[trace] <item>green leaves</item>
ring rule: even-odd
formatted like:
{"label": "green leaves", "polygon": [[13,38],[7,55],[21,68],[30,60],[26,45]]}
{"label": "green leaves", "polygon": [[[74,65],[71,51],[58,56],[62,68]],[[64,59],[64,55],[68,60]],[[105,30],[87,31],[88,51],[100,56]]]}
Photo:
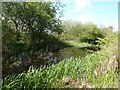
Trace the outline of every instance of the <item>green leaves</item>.
{"label": "green leaves", "polygon": [[[2,12],[3,17],[6,17],[4,18],[9,20],[5,22],[7,26],[8,26],[15,31],[17,31],[21,33],[26,32],[24,33],[28,33],[29,37],[31,37],[32,40],[31,41],[33,40],[35,44],[37,43],[35,42],[39,42],[35,40],[39,40],[40,43],[42,41],[40,40],[45,40],[43,36],[45,35],[45,30],[49,30],[53,32],[57,32],[59,35],[62,31],[62,27],[61,22],[59,19],[59,16],[57,19],[56,15],[60,15],[57,13],[59,12],[63,13],[60,10],[61,6],[62,7],[61,3],[42,2],[22,2],[18,3],[14,2],[5,2],[7,3],[3,3],[3,14]],[[8,22],[11,22],[9,25]],[[34,37],[34,41],[33,39]]]}
{"label": "green leaves", "polygon": [[65,31],[64,35],[61,36],[61,38],[69,40],[69,39],[72,40],[79,40],[83,42],[86,42],[90,44],[97,44],[97,42],[94,42],[98,39],[96,38],[104,38],[104,36],[101,31],[96,25],[91,23],[83,24],[79,23],[75,24],[66,23],[68,24],[64,23],[64,29],[65,27],[64,33]]}
{"label": "green leaves", "polygon": [[[6,19],[2,20],[2,28],[3,32],[2,36],[3,42],[3,46],[9,47],[11,52],[17,53],[19,50],[20,52],[18,53],[22,53],[21,51],[25,51],[28,49],[30,49],[32,51],[41,49],[45,48],[45,45],[48,44],[47,39],[50,37],[52,37],[51,33],[49,34],[45,32],[45,30],[49,30],[50,32],[54,32],[59,34],[62,32],[62,28],[61,21],[58,19],[60,18],[55,16],[58,15],[59,17],[59,13],[57,12],[61,12],[62,13],[60,9],[62,5],[61,3],[47,2],[41,1],[43,2],[4,2],[2,3],[3,7],[2,17],[3,17]],[[21,45],[23,46],[20,46]],[[23,50],[20,50],[21,49]]]}
{"label": "green leaves", "polygon": [[84,30],[87,30],[85,32],[87,33],[83,33],[85,34],[79,39],[83,42],[87,42],[91,44],[98,44],[98,42],[96,42],[97,38],[104,38],[100,30],[101,29],[96,28],[98,27],[96,26],[93,24],[94,25],[90,24],[92,25]]}

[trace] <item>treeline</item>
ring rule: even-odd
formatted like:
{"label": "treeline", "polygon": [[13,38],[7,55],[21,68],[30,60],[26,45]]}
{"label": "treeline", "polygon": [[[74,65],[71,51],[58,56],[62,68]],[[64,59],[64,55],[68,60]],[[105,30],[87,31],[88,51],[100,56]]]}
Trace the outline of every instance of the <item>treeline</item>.
{"label": "treeline", "polygon": [[74,40],[82,42],[84,42],[95,45],[99,45],[109,43],[112,38],[117,35],[117,32],[113,32],[113,28],[112,26],[106,27],[99,27],[96,25],[92,23],[88,23],[84,24],[80,23],[74,23],[64,22],[63,25],[65,29],[64,28],[64,32],[65,33],[61,34],[61,38],[59,39],[64,40]]}

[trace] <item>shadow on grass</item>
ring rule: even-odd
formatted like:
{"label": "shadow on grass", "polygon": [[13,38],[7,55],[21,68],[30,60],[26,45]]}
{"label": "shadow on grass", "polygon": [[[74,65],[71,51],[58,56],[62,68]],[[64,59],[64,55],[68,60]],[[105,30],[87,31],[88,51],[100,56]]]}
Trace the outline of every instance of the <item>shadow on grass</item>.
{"label": "shadow on grass", "polygon": [[53,36],[48,36],[46,39],[45,47],[51,51],[51,52],[55,52],[61,49],[71,47],[75,47],[71,45],[69,45],[69,44],[59,40],[59,39]]}
{"label": "shadow on grass", "polygon": [[99,51],[101,48],[97,46],[85,46],[87,47],[82,47],[78,49],[84,50],[88,50],[95,51]]}

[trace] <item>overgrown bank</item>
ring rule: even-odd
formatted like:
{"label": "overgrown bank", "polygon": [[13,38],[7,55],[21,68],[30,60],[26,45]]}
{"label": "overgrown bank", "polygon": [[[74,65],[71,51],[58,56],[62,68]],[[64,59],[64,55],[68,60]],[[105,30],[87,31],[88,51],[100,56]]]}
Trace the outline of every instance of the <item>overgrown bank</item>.
{"label": "overgrown bank", "polygon": [[[35,88],[68,87],[108,87],[117,87],[117,68],[118,61],[117,52],[117,32],[113,32],[113,26],[105,27],[98,27],[97,25],[90,23],[83,24],[79,23],[68,23],[63,22],[60,18],[62,15],[62,9],[64,5],[58,2],[54,3],[55,2],[46,2],[41,2],[19,2],[21,3],[13,2],[6,2],[2,3],[3,8],[2,17],[2,38],[3,42],[2,47],[2,61],[3,85],[3,89],[14,88],[22,88],[20,89]],[[54,57],[53,53],[57,54],[58,51],[60,61],[59,63],[51,66],[46,68],[45,66],[50,64],[51,65],[52,61],[56,60],[56,56]],[[69,55],[72,58],[68,58]]]}
{"label": "overgrown bank", "polygon": [[[100,73],[99,70],[97,75],[96,76],[95,69],[99,66],[100,62],[105,63],[103,62],[109,61],[109,59],[114,55],[112,54],[117,55],[117,42],[115,42],[110,45],[106,47],[104,47],[104,50],[99,51],[85,57],[81,59],[82,58],[72,58],[65,60],[61,61],[61,62],[46,69],[42,68],[36,69],[32,67],[25,73],[25,72],[22,73],[17,76],[9,76],[4,79],[3,86],[4,89],[9,88],[26,88],[24,89],[31,88],[55,88],[60,87],[58,88],[65,87],[71,87],[69,88],[75,87],[79,88],[80,87],[84,87],[109,88],[116,88],[118,87],[117,82],[118,84],[117,72],[111,69],[109,70],[105,73]],[[117,61],[117,56],[116,59]]]}

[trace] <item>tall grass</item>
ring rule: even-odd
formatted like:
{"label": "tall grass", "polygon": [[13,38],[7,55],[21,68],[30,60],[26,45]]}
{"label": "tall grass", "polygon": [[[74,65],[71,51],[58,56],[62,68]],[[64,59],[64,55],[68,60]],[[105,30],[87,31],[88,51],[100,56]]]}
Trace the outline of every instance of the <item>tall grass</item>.
{"label": "tall grass", "polygon": [[[66,85],[61,83],[60,81],[64,78],[66,77],[70,77],[73,80],[77,80],[75,81],[81,82],[81,79],[82,81],[84,77],[92,83],[94,87],[99,88],[106,88],[117,87],[117,73],[116,73],[113,71],[108,71],[108,73],[104,74],[100,74],[96,76],[94,73],[94,71],[97,67],[99,65],[100,61],[103,62],[109,59],[112,55],[117,53],[117,43],[114,43],[108,47],[103,47],[107,49],[104,49],[102,50],[86,56],[87,57],[81,58],[75,58],[71,57],[70,59],[66,59],[55,65],[53,65],[47,68],[47,69],[44,67],[40,67],[39,69],[33,68],[35,67],[30,67],[28,71],[26,72],[24,72],[16,76],[12,75],[6,77],[3,81],[3,89],[14,88],[29,89],[34,88],[32,89],[41,88],[58,88],[65,87]],[[81,85],[80,83],[79,86]]]}

